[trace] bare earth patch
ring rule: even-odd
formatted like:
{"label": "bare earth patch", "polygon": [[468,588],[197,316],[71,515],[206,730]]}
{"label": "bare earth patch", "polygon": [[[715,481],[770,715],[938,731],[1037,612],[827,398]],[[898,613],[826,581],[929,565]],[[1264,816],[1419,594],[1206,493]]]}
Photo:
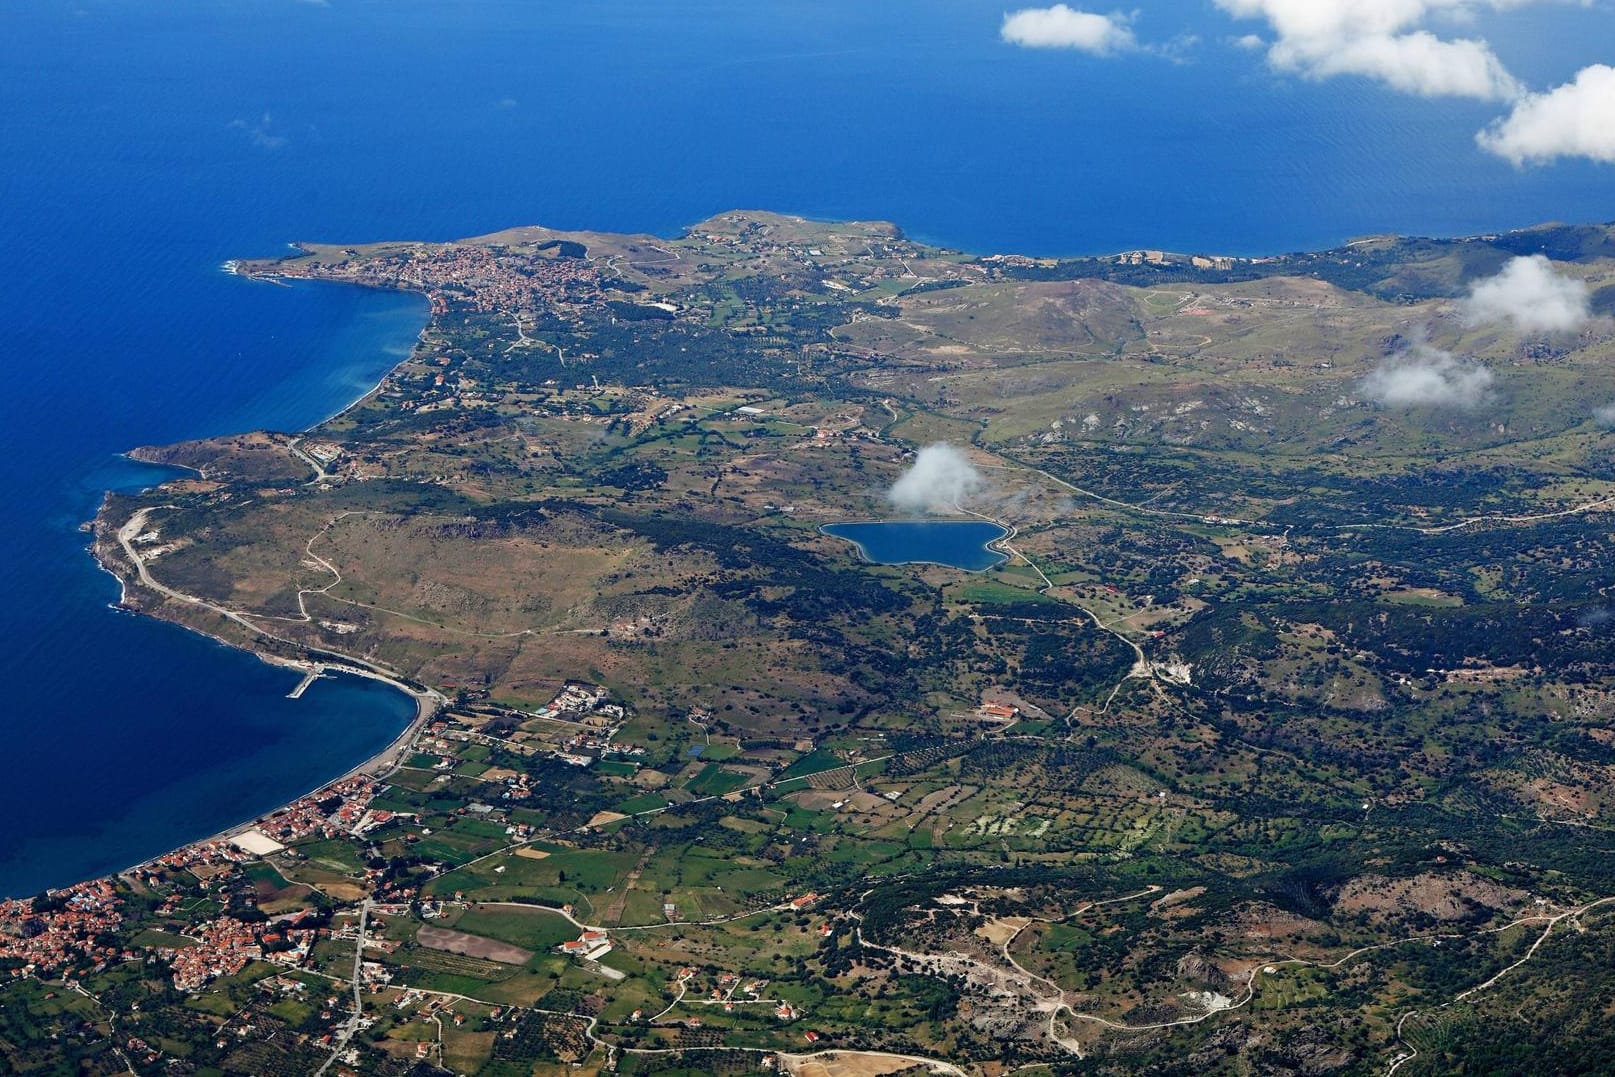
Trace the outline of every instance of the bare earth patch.
{"label": "bare earth patch", "polygon": [[994,945],[1001,947],[1030,922],[1030,917],[1006,917],[991,921],[975,929],[974,933]]}
{"label": "bare earth patch", "polygon": [[782,1055],[785,1071],[796,1077],[877,1077],[914,1068],[917,1062],[900,1058],[854,1052],[836,1052],[806,1059]]}
{"label": "bare earth patch", "polygon": [[492,939],[437,927],[421,927],[417,933],[416,940],[422,946],[477,958],[515,965],[523,965],[534,956],[530,951]]}
{"label": "bare earth patch", "polygon": [[1446,921],[1464,918],[1476,907],[1492,910],[1516,910],[1528,905],[1531,896],[1523,891],[1506,887],[1466,871],[1446,873],[1427,873],[1407,879],[1393,879],[1365,875],[1352,880],[1342,888],[1336,900],[1336,911],[1347,914],[1363,911],[1383,917],[1399,917],[1414,913],[1421,913]]}

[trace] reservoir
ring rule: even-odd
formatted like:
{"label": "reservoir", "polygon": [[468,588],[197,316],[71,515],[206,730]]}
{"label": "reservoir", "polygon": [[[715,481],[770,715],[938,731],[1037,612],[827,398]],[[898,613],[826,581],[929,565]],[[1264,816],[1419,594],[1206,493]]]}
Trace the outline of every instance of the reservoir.
{"label": "reservoir", "polygon": [[974,572],[994,567],[1007,560],[1007,555],[990,548],[988,544],[1008,536],[1008,532],[998,525],[980,521],[890,521],[886,522],[862,522],[825,525],[820,531],[856,544],[863,558],[874,563],[891,565],[921,563],[939,564]]}

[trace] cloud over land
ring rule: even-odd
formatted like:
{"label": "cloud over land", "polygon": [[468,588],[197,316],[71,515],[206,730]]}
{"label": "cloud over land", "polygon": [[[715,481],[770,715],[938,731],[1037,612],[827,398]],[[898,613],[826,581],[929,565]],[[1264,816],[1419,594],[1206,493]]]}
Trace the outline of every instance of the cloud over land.
{"label": "cloud over land", "polygon": [[1493,376],[1488,368],[1478,363],[1461,360],[1452,354],[1425,344],[1418,344],[1389,358],[1362,380],[1362,392],[1368,398],[1384,406],[1395,408],[1422,407],[1451,407],[1471,410],[1489,400]]}
{"label": "cloud over land", "polygon": [[888,492],[888,498],[895,507],[905,512],[922,513],[956,509],[962,501],[981,489],[984,484],[982,477],[963,451],[948,443],[935,443],[919,450],[912,465],[893,485]]}
{"label": "cloud over land", "polygon": [[1465,318],[1473,324],[1498,323],[1508,324],[1520,332],[1571,332],[1579,329],[1590,320],[1590,289],[1585,282],[1558,273],[1544,255],[1513,258],[1497,275],[1477,282],[1462,305]]}

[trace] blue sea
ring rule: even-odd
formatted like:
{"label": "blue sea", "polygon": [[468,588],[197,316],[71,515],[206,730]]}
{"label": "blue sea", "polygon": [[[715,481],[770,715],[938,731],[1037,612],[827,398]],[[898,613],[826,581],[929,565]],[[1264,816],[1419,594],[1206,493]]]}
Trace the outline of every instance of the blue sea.
{"label": "blue sea", "polygon": [[[1228,41],[1259,26],[1231,21],[1204,2],[1144,6],[1134,27],[1144,41],[1198,40],[1170,57],[1149,51],[1107,60],[1006,47],[996,36],[1005,5],[977,0],[690,0],[677,4],[639,0],[0,0],[0,332],[5,356],[0,586],[6,777],[0,784],[0,893],[21,894],[119,868],[257,813],[323,782],[379,748],[407,722],[409,703],[378,684],[327,680],[296,702],[284,698],[296,677],[171,627],[111,611],[116,584],[92,564],[78,528],[107,488],[136,488],[161,476],[118,458],[129,447],[255,427],[302,428],[347,404],[405,354],[426,316],[419,299],[324,286],[270,287],[221,274],[226,259],[277,254],[292,240],[450,239],[521,223],[667,234],[728,208],[769,208],[824,218],[891,218],[917,238],[980,251],[1073,254],[1142,247],[1249,254],[1315,247],[1371,232],[1468,233],[1538,222],[1615,218],[1611,168],[1572,163],[1523,172],[1475,150],[1472,133],[1497,112],[1488,104],[1410,99],[1353,79],[1320,83],[1277,76]],[[1612,39],[1607,11],[1568,6],[1485,16],[1478,25],[1518,75],[1541,87],[1567,78]]]}

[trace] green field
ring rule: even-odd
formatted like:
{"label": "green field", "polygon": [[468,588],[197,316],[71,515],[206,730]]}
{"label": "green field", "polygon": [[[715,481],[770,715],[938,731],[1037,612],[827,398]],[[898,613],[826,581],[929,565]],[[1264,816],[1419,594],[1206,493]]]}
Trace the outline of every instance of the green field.
{"label": "green field", "polygon": [[719,796],[743,787],[749,779],[747,775],[726,769],[715,763],[711,763],[685,785],[687,789],[698,796]]}
{"label": "green field", "polygon": [[579,934],[577,927],[560,915],[539,910],[511,907],[473,906],[460,915],[454,924],[456,930],[495,939],[538,952],[546,951]]}

